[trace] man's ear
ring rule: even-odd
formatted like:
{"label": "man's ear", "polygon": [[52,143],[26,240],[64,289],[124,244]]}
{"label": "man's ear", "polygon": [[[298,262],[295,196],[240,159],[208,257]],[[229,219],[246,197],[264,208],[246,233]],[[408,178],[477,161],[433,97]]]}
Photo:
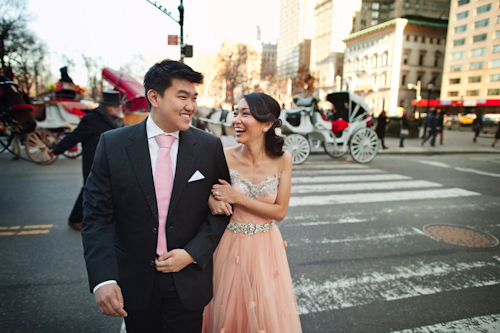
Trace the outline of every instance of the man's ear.
{"label": "man's ear", "polygon": [[155,90],[151,89],[147,91],[147,97],[152,107],[158,108],[158,94]]}

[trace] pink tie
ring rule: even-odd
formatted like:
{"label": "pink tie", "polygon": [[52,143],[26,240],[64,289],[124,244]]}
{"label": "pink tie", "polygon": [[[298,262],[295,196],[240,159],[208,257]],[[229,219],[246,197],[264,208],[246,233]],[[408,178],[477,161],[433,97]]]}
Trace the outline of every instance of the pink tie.
{"label": "pink tie", "polygon": [[157,249],[156,251],[159,256],[163,255],[167,250],[166,231],[165,227],[173,185],[173,178],[172,163],[170,155],[170,148],[176,138],[170,135],[157,135],[155,138],[160,148],[158,154],[156,166],[154,182],[157,201],[159,223],[158,232]]}

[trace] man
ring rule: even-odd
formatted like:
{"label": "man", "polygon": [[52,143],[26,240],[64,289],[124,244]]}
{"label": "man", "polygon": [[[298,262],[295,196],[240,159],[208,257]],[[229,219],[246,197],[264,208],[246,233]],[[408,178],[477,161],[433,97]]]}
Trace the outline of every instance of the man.
{"label": "man", "polygon": [[[91,110],[83,117],[75,130],[68,134],[57,144],[53,145],[49,151],[50,156],[61,154],[75,146],[78,143],[82,142],[82,164],[84,185],[90,172],[98,142],[101,134],[109,130],[124,126],[122,119],[123,115],[119,92],[115,91],[104,91],[98,108]],[[82,207],[83,201],[83,186],[75,203],[72,211],[68,219],[69,226],[76,230],[81,230],[83,215]]]}
{"label": "man", "polygon": [[427,117],[426,124],[427,131],[427,135],[423,138],[423,140],[421,143],[422,147],[428,139],[431,138],[430,144],[433,148],[435,145],[436,130],[437,124],[437,112],[435,108],[433,108],[431,112]]}
{"label": "man", "polygon": [[84,215],[82,235],[90,287],[102,314],[124,317],[128,333],[141,332],[201,332],[203,310],[212,297],[212,255],[229,221],[229,216],[212,215],[207,205],[213,183],[218,183],[218,179],[229,181],[229,174],[220,139],[190,126],[190,122],[197,110],[197,93],[195,84],[202,84],[203,76],[186,65],[176,61],[164,60],[150,68],[144,79],[145,89],[151,115],[141,123],[105,133],[101,136],[91,173],[86,184],[84,194]]}

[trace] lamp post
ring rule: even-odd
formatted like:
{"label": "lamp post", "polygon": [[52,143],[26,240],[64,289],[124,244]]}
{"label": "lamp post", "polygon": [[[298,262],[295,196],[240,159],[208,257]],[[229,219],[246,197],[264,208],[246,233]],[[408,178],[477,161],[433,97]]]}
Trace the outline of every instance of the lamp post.
{"label": "lamp post", "polygon": [[427,85],[428,94],[427,105],[427,116],[429,115],[430,103],[430,99],[432,90],[434,86],[435,85],[431,82],[433,81],[429,81],[429,83]]}

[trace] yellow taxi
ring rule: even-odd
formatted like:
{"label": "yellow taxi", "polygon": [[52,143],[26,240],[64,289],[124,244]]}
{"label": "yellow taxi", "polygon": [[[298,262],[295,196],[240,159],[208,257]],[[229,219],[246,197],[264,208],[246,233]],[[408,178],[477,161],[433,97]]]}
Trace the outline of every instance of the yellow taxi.
{"label": "yellow taxi", "polygon": [[467,114],[462,116],[460,122],[460,124],[465,125],[469,125],[473,123],[474,119],[476,119],[476,114],[474,113],[469,113]]}

